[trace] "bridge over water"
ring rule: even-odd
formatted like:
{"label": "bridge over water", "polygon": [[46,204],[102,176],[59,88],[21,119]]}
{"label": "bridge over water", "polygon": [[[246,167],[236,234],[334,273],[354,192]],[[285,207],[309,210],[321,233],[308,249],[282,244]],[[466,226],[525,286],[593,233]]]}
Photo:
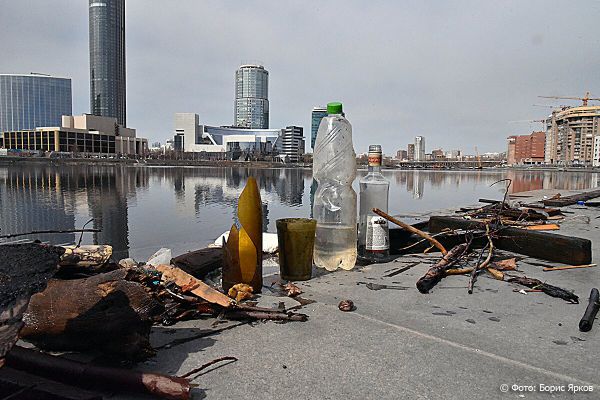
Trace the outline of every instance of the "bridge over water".
{"label": "bridge over water", "polygon": [[493,167],[502,165],[502,161],[496,160],[467,161],[434,160],[429,161],[401,161],[396,163],[397,166],[403,168],[419,168],[434,169],[457,168],[476,168],[480,166],[485,167]]}

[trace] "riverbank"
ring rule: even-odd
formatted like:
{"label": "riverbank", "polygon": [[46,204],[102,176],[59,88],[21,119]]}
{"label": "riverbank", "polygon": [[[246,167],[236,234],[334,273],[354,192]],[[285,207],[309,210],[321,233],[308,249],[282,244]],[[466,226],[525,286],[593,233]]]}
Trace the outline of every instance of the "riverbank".
{"label": "riverbank", "polygon": [[271,162],[267,161],[241,161],[219,160],[172,160],[150,159],[130,159],[124,158],[120,159],[114,158],[57,158],[35,157],[16,157],[6,156],[0,158],[0,166],[7,166],[19,164],[33,164],[64,165],[123,165],[148,166],[194,167],[192,166],[204,167],[208,166],[215,167],[232,167],[255,168],[297,168],[312,167],[312,164]]}
{"label": "riverbank", "polygon": [[[0,166],[7,166],[21,164],[74,165],[124,165],[147,166],[182,167],[230,167],[253,168],[312,168],[312,163],[286,163],[270,161],[242,161],[220,160],[182,160],[148,159],[86,158],[58,158],[2,156],[0,160]],[[499,166],[479,168],[469,167],[447,167],[429,166],[425,167],[416,165],[412,167],[400,167],[384,166],[383,170],[416,171],[519,171],[533,172],[537,171],[560,172],[586,172],[593,173],[600,172],[600,167],[587,167],[541,166]],[[367,165],[358,165],[358,170],[367,169]]]}

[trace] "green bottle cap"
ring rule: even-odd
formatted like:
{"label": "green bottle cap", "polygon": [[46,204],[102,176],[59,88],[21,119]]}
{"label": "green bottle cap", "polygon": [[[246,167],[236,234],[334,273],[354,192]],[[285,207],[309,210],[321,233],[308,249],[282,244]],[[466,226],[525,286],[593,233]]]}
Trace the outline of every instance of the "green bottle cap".
{"label": "green bottle cap", "polygon": [[327,104],[327,110],[328,114],[342,114],[342,103],[340,102],[332,102]]}

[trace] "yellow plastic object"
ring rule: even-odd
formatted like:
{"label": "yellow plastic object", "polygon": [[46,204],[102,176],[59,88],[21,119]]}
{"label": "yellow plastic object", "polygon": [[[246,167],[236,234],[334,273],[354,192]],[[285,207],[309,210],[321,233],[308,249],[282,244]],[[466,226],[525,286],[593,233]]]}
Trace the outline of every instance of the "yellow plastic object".
{"label": "yellow plastic object", "polygon": [[224,259],[222,285],[224,290],[228,291],[232,286],[238,283],[244,283],[253,287],[255,293],[260,293],[262,286],[262,204],[257,183],[254,178],[250,177],[238,200],[238,219],[240,223],[239,231],[234,225],[231,229],[228,240],[224,247]]}

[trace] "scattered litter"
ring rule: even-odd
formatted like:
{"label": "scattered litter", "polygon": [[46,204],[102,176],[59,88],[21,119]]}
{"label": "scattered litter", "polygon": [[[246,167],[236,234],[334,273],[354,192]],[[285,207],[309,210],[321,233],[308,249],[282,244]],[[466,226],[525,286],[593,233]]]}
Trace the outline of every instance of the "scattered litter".
{"label": "scattered litter", "polygon": [[126,259],[121,259],[118,263],[118,264],[121,268],[128,269],[136,267],[139,265],[133,258],[124,258]]}
{"label": "scattered litter", "polygon": [[591,291],[588,305],[584,314],[582,318],[579,323],[579,330],[583,332],[587,332],[591,330],[595,319],[597,314],[600,309],[600,296],[599,292],[597,288],[593,288]]}
{"label": "scattered litter", "polygon": [[295,297],[304,292],[299,288],[299,287],[294,284],[290,282],[284,286],[284,288],[287,292],[287,296],[291,297]]}
{"label": "scattered litter", "polygon": [[[263,232],[262,239],[262,249],[263,253],[272,254],[278,252],[278,238],[276,233],[269,233]],[[214,247],[221,248],[223,243],[223,241],[227,242],[230,232],[231,231],[226,231],[218,237],[210,247]]]}
{"label": "scattered litter", "polygon": [[236,300],[238,303],[245,300],[252,299],[254,296],[253,292],[253,288],[249,285],[240,283],[234,285],[229,289],[228,294],[229,297]]}
{"label": "scattered litter", "polygon": [[338,307],[340,310],[346,312],[353,311],[355,308],[354,304],[352,300],[343,300],[339,303]]}
{"label": "scattered litter", "polygon": [[170,265],[172,256],[171,250],[167,248],[161,248],[150,257],[146,263],[148,265],[155,267],[161,265]]}
{"label": "scattered litter", "polygon": [[560,298],[574,304],[578,304],[579,300],[578,296],[568,291],[558,287],[548,284],[542,282],[536,279],[524,276],[522,277],[516,277],[508,279],[508,282],[515,283],[534,289],[541,289],[542,291],[550,296]]}
{"label": "scattered litter", "polygon": [[409,287],[403,286],[390,285],[382,284],[378,284],[370,282],[366,284],[366,287],[371,290],[375,290],[375,291],[384,289],[405,290],[410,289]]}

